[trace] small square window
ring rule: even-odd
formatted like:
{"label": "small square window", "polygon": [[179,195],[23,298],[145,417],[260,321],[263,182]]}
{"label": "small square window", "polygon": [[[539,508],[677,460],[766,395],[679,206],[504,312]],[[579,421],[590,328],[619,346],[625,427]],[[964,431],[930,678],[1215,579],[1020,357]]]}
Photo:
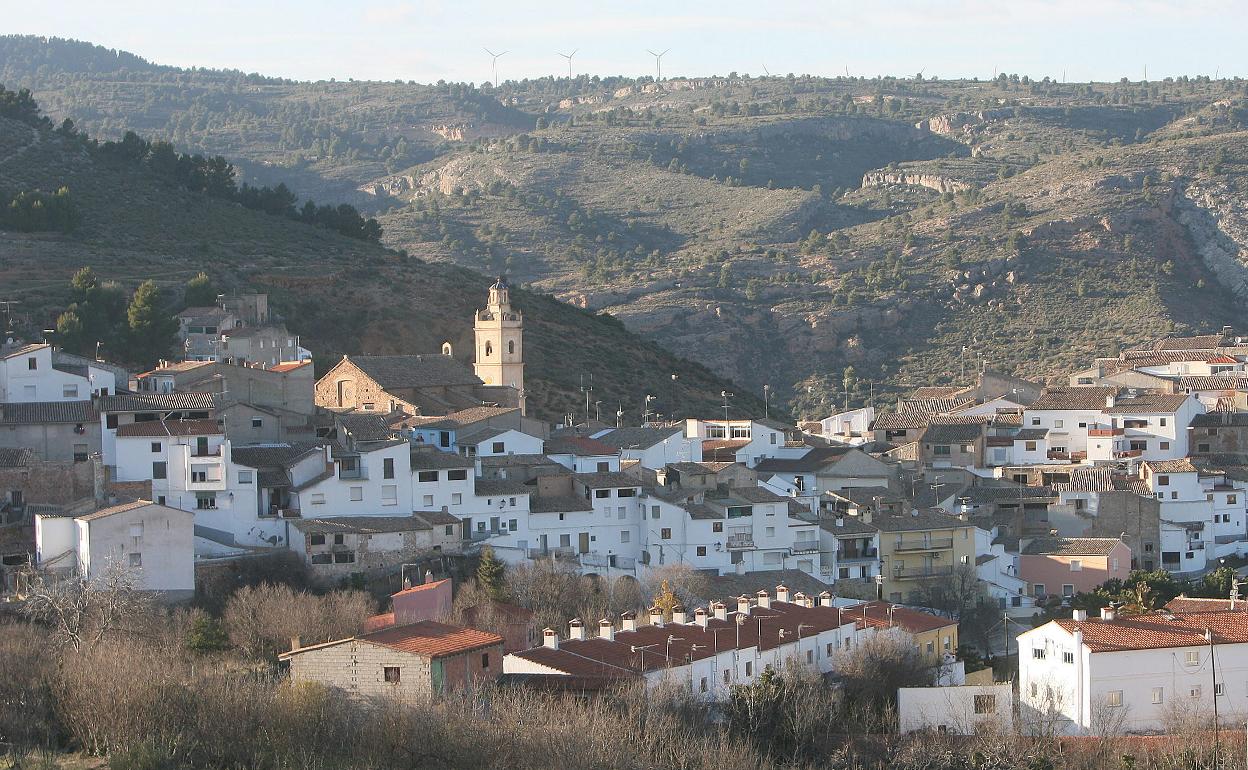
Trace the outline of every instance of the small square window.
{"label": "small square window", "polygon": [[1122,696],[1123,694],[1121,690],[1112,690],[1107,693],[1107,699],[1106,704],[1110,707],[1120,707],[1123,705]]}
{"label": "small square window", "polygon": [[712,527],[712,531],[715,533],[723,533],[723,523],[718,521],[717,522],[713,522]]}
{"label": "small square window", "polygon": [[142,568],[142,558],[141,553],[128,553],[129,561],[129,566],[132,568]]}
{"label": "small square window", "polygon": [[314,546],[319,545],[324,545],[326,542],[326,536],[322,533],[309,534],[309,544]]}
{"label": "small square window", "polygon": [[350,488],[349,497],[351,501],[363,501],[363,486],[354,486]]}
{"label": "small square window", "polygon": [[467,469],[454,469],[447,472],[447,479],[450,481],[462,481],[467,479]]}
{"label": "small square window", "polygon": [[1153,687],[1151,691],[1151,702],[1154,704],[1162,704],[1164,696],[1164,688],[1160,687]]}
{"label": "small square window", "polygon": [[251,426],[253,429],[257,429],[261,428],[263,423],[262,418],[254,417],[251,420]]}
{"label": "small square window", "polygon": [[452,505],[458,505],[462,504],[462,493],[452,493]]}
{"label": "small square window", "polygon": [[481,655],[481,669],[488,669],[490,666],[490,656],[488,652]]}
{"label": "small square window", "polygon": [[151,442],[151,451],[154,453],[158,453],[162,452],[162,442]]}
{"label": "small square window", "polygon": [[383,669],[383,675],[385,683],[392,683],[396,684],[401,682],[401,678],[400,667],[394,666],[385,666]]}
{"label": "small square window", "polygon": [[1187,651],[1185,655],[1185,663],[1189,666],[1196,666],[1200,665],[1200,651]]}
{"label": "small square window", "polygon": [[705,557],[707,554],[707,546],[697,546],[697,556],[701,557]]}
{"label": "small square window", "polygon": [[28,370],[37,370],[38,366],[37,362],[37,358],[33,357],[29,357],[27,361]]}
{"label": "small square window", "polygon": [[993,694],[982,694],[974,696],[974,714],[992,714],[996,713],[996,696]]}
{"label": "small square window", "polygon": [[661,539],[667,540],[671,539],[672,535],[672,530],[669,528],[661,528]]}

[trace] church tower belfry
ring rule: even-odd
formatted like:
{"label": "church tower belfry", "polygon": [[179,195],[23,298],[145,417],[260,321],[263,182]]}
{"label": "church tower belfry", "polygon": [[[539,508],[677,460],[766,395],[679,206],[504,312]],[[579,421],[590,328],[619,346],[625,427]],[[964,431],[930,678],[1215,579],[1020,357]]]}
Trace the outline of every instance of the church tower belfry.
{"label": "church tower belfry", "polygon": [[510,386],[518,390],[520,408],[525,414],[526,398],[524,383],[523,335],[523,318],[519,310],[513,310],[510,304],[509,287],[505,277],[499,277],[490,289],[486,308],[477,311],[474,323],[475,348],[474,355],[474,373],[488,386]]}

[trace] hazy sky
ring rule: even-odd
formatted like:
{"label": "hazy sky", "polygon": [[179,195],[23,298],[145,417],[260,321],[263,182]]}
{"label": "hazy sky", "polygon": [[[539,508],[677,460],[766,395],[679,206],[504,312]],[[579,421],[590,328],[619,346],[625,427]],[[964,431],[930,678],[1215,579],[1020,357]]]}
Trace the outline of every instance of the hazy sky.
{"label": "hazy sky", "polygon": [[928,74],[989,78],[995,71],[1077,80],[1133,78],[1188,74],[1248,75],[1248,0],[889,0],[885,2],[781,0],[694,2],[637,0],[633,2],[459,0],[454,2],[217,0],[159,2],[130,0],[0,0],[0,32],[71,37],[133,52],[159,63],[186,66],[228,67],[300,79],[340,78],[485,81],[490,78],[490,59],[483,48],[510,52],[498,61],[502,79],[566,73],[566,62],[555,53],[575,50],[574,71],[593,74],[653,74],[655,64],[645,49],[672,49],[663,61],[664,76],[746,72],[837,74],[911,76],[922,68]]}

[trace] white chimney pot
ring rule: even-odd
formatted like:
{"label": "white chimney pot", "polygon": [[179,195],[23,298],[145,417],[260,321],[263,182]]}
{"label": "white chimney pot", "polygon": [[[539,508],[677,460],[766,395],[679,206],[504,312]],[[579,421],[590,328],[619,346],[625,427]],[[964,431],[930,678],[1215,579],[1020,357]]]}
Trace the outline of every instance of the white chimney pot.
{"label": "white chimney pot", "polygon": [[543,631],[543,646],[552,649],[558,649],[559,645],[559,640],[556,632],[550,628],[545,628]]}

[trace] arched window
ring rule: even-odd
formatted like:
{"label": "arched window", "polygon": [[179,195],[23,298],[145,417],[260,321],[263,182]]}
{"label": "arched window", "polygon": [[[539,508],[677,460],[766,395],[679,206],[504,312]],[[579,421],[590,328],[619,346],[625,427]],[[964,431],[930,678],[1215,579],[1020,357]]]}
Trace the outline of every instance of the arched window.
{"label": "arched window", "polygon": [[485,345],[484,352],[485,356],[488,357],[492,355],[492,344],[487,341]]}
{"label": "arched window", "polygon": [[453,349],[451,344],[449,341],[443,343],[442,348],[442,354],[449,357],[453,356]]}
{"label": "arched window", "polygon": [[508,340],[508,354],[513,355],[515,354],[515,344],[514,340]]}

